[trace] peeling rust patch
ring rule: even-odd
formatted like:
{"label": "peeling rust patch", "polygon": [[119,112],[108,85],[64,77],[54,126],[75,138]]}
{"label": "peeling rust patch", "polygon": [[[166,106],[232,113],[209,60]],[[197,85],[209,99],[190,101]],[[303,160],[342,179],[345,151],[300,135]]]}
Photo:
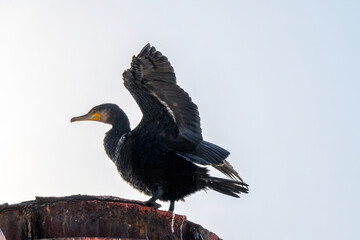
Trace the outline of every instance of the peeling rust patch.
{"label": "peeling rust patch", "polygon": [[220,240],[216,235],[203,228],[199,225],[188,221],[185,216],[170,213],[172,212],[158,210],[145,206],[143,202],[130,200],[108,196],[98,196],[75,195],[66,197],[36,197],[36,200],[12,205],[0,205],[0,228],[7,239],[74,239],[78,240],[95,239],[120,239],[124,240],[147,239],[166,239],[185,240],[189,239],[200,240]]}

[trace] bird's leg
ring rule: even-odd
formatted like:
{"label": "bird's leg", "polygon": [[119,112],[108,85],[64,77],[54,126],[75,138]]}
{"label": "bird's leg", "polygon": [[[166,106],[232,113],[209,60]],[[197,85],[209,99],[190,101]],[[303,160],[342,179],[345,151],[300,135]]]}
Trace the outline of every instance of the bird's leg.
{"label": "bird's leg", "polygon": [[151,207],[156,206],[160,205],[156,203],[156,200],[160,198],[164,192],[162,188],[160,187],[149,200],[145,202],[145,206],[149,206]]}
{"label": "bird's leg", "polygon": [[170,203],[169,210],[167,211],[173,212],[174,210],[175,205],[175,201],[173,200],[171,200]]}

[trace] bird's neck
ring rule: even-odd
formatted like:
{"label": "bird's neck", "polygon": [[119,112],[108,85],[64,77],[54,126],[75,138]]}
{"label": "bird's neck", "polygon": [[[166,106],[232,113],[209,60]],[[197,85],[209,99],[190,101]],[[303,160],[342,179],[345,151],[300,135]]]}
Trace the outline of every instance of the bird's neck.
{"label": "bird's neck", "polygon": [[122,135],[130,131],[130,128],[127,130],[113,127],[107,132],[105,137],[104,140],[104,146],[107,154],[111,160],[115,162],[116,159],[118,154],[117,153],[119,150],[120,139]]}
{"label": "bird's neck", "polygon": [[106,152],[110,159],[114,161],[114,163],[117,157],[119,149],[120,139],[123,134],[130,132],[130,125],[127,119],[126,120],[126,121],[113,122],[112,127],[107,133],[104,139],[104,145]]}
{"label": "bird's neck", "polygon": [[112,124],[112,127],[107,133],[111,132],[113,134],[119,134],[120,136],[124,134],[125,133],[129,132],[131,129],[130,130],[130,125],[128,121],[125,122],[123,121],[120,122]]}
{"label": "bird's neck", "polygon": [[108,123],[111,124],[112,128],[106,133],[109,134],[120,137],[125,133],[129,132],[131,130],[130,127],[130,123],[128,118],[126,114],[120,109],[119,108],[115,115],[110,119]]}

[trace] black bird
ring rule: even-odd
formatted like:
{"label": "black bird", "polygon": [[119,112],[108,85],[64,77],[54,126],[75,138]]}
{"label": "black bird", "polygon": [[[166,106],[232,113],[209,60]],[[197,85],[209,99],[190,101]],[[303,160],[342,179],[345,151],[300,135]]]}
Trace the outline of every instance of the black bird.
{"label": "black bird", "polygon": [[[155,206],[157,199],[170,202],[169,212],[174,210],[175,202],[197,191],[210,189],[234,197],[239,197],[239,193],[248,193],[248,185],[244,182],[226,159],[230,155],[228,151],[214,144],[203,140],[198,109],[186,92],[177,85],[174,70],[167,58],[148,43],[137,56],[133,56],[130,69],[124,71],[123,76],[125,86],[135,99],[143,114],[142,120],[136,128],[131,130],[127,115],[115,104],[102,104],[91,109],[86,115],[72,118],[71,122],[87,120],[97,121],[113,125],[104,138],[104,146],[107,154],[114,163],[123,179],[136,189],[151,197],[145,204],[149,206]],[[212,166],[232,179],[214,178],[208,174],[208,169],[200,166]]]}

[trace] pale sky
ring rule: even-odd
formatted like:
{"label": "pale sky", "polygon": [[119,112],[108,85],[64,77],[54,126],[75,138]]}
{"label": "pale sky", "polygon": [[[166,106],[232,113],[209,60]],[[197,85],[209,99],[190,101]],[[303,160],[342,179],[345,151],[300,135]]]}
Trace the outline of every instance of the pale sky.
{"label": "pale sky", "polygon": [[[100,123],[88,122],[70,124],[70,118],[85,113],[96,105],[107,102],[116,103],[128,114],[133,129],[141,119],[141,113],[135,102],[122,83],[122,72],[129,67],[132,55],[137,54],[146,43],[150,43],[167,56],[174,67],[179,85],[187,91],[199,108],[204,138],[225,148],[231,152],[229,160],[250,187],[250,193],[237,199],[211,191],[198,193],[175,205],[175,213],[185,215],[189,220],[200,224],[225,239],[263,240],[360,239],[360,195],[359,191],[360,175],[360,107],[360,3],[356,1],[196,1],[132,1],[54,0],[32,1],[0,0],[0,100],[2,113],[0,128],[0,203],[16,203],[32,199],[36,196],[63,196],[77,194],[110,195],[131,199],[144,200],[150,198],[133,189],[120,178],[115,167],[105,154],[102,143],[104,134],[110,127]],[[168,203],[162,203],[164,211],[168,209]]]}

